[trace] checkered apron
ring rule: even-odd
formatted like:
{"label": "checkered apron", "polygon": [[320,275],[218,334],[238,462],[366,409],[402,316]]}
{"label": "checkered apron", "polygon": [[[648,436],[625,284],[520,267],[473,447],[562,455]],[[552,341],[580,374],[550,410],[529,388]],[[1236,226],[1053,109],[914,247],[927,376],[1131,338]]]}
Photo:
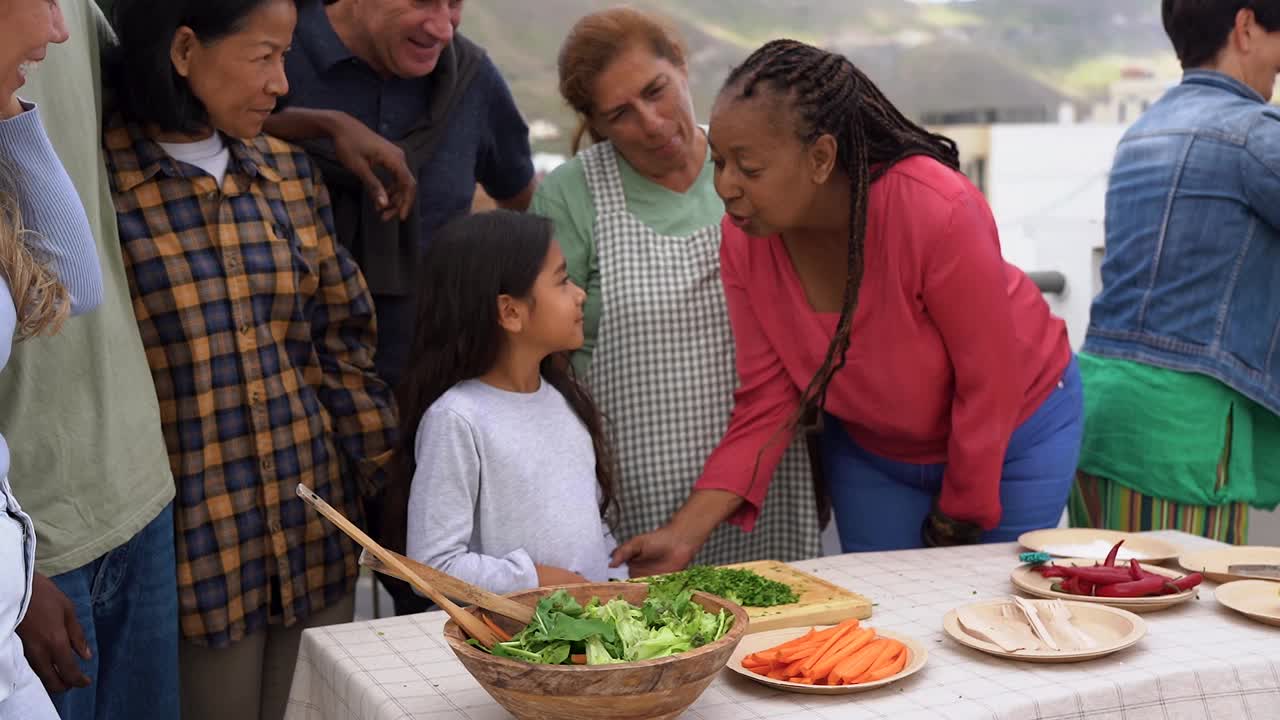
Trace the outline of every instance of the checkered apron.
{"label": "checkered apron", "polygon": [[[619,469],[620,542],[662,526],[686,500],[706,461],[726,431],[737,384],[734,345],[720,277],[719,255],[721,236],[718,220],[687,237],[662,236],[628,212],[614,149],[605,141],[582,152],[587,181],[597,212],[593,231],[601,276],[602,314],[587,381],[609,424]],[[803,440],[798,438],[786,453],[773,478],[761,516],[751,534],[724,523],[711,536],[694,562],[720,564],[763,559],[794,560],[815,557],[821,552],[813,484]]]}

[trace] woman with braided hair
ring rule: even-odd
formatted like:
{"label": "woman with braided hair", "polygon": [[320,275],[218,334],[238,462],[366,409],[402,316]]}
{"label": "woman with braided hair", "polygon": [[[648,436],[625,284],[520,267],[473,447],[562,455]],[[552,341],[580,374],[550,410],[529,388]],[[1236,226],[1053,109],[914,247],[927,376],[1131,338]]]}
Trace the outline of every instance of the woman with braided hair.
{"label": "woman with braided hair", "polygon": [[959,172],[955,143],[912,124],[848,59],[795,41],[781,39],[764,45],[731,73],[713,109],[710,130],[717,192],[725,203],[721,264],[740,377],[730,428],[707,463],[691,497],[664,527],[620,547],[615,559],[629,561],[634,575],[686,564],[707,532],[725,520],[749,529],[762,504],[779,454],[807,416],[821,419],[823,469],[845,552],[1010,540],[1023,531],[1057,525],[1065,504],[1081,439],[1082,391],[1065,329],[1024,274],[1003,260],[991,211],[978,190]]}

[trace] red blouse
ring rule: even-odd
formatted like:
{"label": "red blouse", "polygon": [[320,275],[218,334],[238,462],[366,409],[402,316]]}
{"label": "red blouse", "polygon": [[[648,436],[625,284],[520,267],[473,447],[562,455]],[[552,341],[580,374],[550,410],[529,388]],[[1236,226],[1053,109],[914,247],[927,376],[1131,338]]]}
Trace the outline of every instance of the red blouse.
{"label": "red blouse", "polygon": [[[1030,416],[1055,388],[1072,357],[1064,321],[1053,316],[1037,288],[1022,271],[1003,260],[994,219],[982,194],[961,174],[927,157],[913,157],[896,165],[871,187],[865,248],[865,270],[845,366],[831,379],[825,410],[843,421],[851,437],[864,449],[890,459],[918,464],[947,463],[939,502],[949,516],[993,528],[1000,520],[999,486],[1007,444],[1015,427]],[[736,345],[739,386],[728,431],[709,459],[695,488],[731,491],[747,501],[731,520],[748,530],[753,526],[774,470],[792,435],[774,435],[796,409],[800,394],[822,364],[839,315],[813,311],[780,236],[752,239],[726,219],[723,223],[722,274]],[[754,484],[751,476],[758,456],[760,464]]]}

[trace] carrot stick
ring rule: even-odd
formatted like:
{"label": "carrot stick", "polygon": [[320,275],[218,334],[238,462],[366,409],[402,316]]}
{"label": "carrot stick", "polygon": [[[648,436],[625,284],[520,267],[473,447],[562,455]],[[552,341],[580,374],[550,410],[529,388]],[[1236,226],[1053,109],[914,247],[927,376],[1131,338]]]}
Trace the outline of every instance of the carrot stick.
{"label": "carrot stick", "polygon": [[814,643],[808,645],[796,648],[783,655],[783,660],[792,661],[810,657],[820,649],[821,643]]}
{"label": "carrot stick", "polygon": [[891,677],[901,672],[907,663],[909,652],[905,649],[899,653],[896,660],[892,663],[878,670],[875,670],[870,673],[869,681],[876,681]]}
{"label": "carrot stick", "polygon": [[886,643],[868,666],[854,678],[845,680],[843,684],[859,684],[870,681],[874,678],[878,668],[883,669],[893,666],[890,660],[899,655],[905,655],[905,652],[897,652],[900,643],[886,639]]}
{"label": "carrot stick", "polygon": [[845,635],[857,629],[859,622],[856,618],[852,618],[841,623],[836,627],[840,629],[829,639],[828,639],[819,652],[811,656],[804,667],[805,674],[812,677],[811,670],[816,665],[820,658],[824,655]]}
{"label": "carrot stick", "polygon": [[794,648],[802,645],[806,645],[812,642],[816,632],[815,628],[811,627],[808,633],[803,636],[781,644],[774,648],[781,650]]}
{"label": "carrot stick", "polygon": [[821,677],[827,677],[842,660],[864,647],[875,639],[875,631],[867,628],[858,630],[839,643],[808,672],[808,676],[816,678]]}
{"label": "carrot stick", "polygon": [[815,680],[802,676],[790,677],[789,680],[790,682],[808,685],[813,685]]}
{"label": "carrot stick", "polygon": [[868,671],[873,672],[892,663],[896,658],[900,654],[905,650],[905,646],[896,641],[890,640],[891,647],[880,654],[880,655]]}
{"label": "carrot stick", "polygon": [[829,638],[830,636],[835,634],[841,627],[837,625],[823,630],[815,631],[810,640],[815,641],[823,641]]}
{"label": "carrot stick", "polygon": [[481,616],[482,621],[492,630],[494,631],[501,641],[506,642],[511,640],[512,636],[490,619],[487,615],[482,613]]}
{"label": "carrot stick", "polygon": [[866,675],[872,674],[883,667],[887,667],[893,664],[902,654],[902,650],[897,650],[887,654],[877,657],[876,662],[872,662],[872,666],[868,667]]}
{"label": "carrot stick", "polygon": [[774,679],[781,680],[785,680],[788,678],[782,670],[776,670],[767,673],[767,677]]}
{"label": "carrot stick", "polygon": [[845,683],[850,679],[857,677],[868,671],[887,643],[884,639],[878,638],[843,660],[833,671],[829,679],[833,684],[837,682]]}

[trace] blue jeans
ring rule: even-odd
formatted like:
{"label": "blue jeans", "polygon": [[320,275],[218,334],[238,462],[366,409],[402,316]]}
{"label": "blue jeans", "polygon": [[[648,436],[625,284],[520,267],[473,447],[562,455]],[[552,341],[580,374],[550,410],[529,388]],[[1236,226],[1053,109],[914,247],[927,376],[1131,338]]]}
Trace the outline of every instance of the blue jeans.
{"label": "blue jeans", "polygon": [[175,720],[179,719],[178,618],[172,503],[132,539],[85,566],[50,578],[75,605],[77,618],[83,628],[92,656],[89,661],[81,661],[82,669],[93,681],[88,688],[75,688],[51,697],[62,720],[122,720],[126,719]]}
{"label": "blue jeans", "polygon": [[[823,466],[844,553],[922,548],[921,527],[940,491],[946,464],[912,464],[879,457],[858,446],[848,435],[839,419],[826,415],[821,439]],[[1000,526],[983,534],[981,542],[1009,542],[1028,530],[1055,527],[1059,523],[1075,474],[1083,433],[1083,389],[1079,370],[1074,357],[1059,385],[1033,414],[1013,431],[1006,453],[999,491],[1002,510]]]}

